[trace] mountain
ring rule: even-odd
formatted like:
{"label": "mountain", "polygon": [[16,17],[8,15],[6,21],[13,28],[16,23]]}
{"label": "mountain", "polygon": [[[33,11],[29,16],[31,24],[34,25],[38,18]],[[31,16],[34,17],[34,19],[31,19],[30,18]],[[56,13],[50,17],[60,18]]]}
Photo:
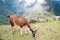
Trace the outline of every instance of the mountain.
{"label": "mountain", "polygon": [[8,24],[6,16],[10,14],[15,14],[10,10],[8,9],[2,0],[0,0],[0,25],[3,24]]}
{"label": "mountain", "polygon": [[60,0],[58,1],[54,1],[53,4],[54,2],[54,6],[55,10],[54,8],[55,15],[60,16]]}
{"label": "mountain", "polygon": [[[42,6],[43,5],[37,2],[37,0],[34,2],[33,3],[30,3],[30,5],[28,5],[28,3],[25,0],[18,1],[18,0],[0,0],[0,24],[8,24],[8,22],[6,16],[10,14],[11,15],[11,14],[16,14],[17,13],[17,14],[22,16],[24,14],[24,15],[28,15],[28,16],[30,15],[30,16],[32,16],[43,11],[49,10],[50,12],[51,10],[49,10],[49,8],[51,6],[47,5],[49,3],[45,4],[46,2],[43,2],[45,4],[44,6]],[[55,15],[60,15],[60,3],[56,2],[56,1],[53,1],[53,4],[52,4],[53,5],[53,10],[54,10]],[[30,14],[28,15],[28,14]],[[49,1],[49,0],[48,1]],[[59,1],[60,2],[60,1]],[[50,8],[51,9],[51,8]],[[34,14],[33,13],[34,13]],[[52,13],[51,14],[52,14]],[[31,15],[30,15],[31,14]],[[33,15],[32,14],[33,14]]]}

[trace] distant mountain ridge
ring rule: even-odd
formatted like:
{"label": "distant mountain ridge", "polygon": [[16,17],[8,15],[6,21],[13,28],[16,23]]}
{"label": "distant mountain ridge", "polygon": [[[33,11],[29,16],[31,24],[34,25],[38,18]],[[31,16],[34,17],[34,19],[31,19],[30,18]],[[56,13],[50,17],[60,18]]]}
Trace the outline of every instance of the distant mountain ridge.
{"label": "distant mountain ridge", "polygon": [[[37,0],[33,3],[32,2],[29,6],[26,2],[27,1],[21,0],[18,4],[18,1],[16,0],[4,0],[6,1],[0,0],[0,24],[8,24],[8,21],[6,17],[8,15],[16,14],[17,12],[18,15],[22,15],[26,13],[26,15],[30,16],[27,14],[32,13],[30,14],[34,13],[38,13],[42,10],[44,9],[44,11],[47,7],[45,9],[44,5],[43,7],[39,5],[41,4],[37,3]],[[60,4],[57,4],[55,1],[55,4],[53,4],[55,7],[54,11],[55,15],[60,15]],[[41,10],[41,8],[42,8],[42,9]]]}
{"label": "distant mountain ridge", "polygon": [[8,24],[6,16],[9,14],[15,14],[10,10],[9,10],[3,2],[4,1],[0,0],[0,25],[3,24]]}

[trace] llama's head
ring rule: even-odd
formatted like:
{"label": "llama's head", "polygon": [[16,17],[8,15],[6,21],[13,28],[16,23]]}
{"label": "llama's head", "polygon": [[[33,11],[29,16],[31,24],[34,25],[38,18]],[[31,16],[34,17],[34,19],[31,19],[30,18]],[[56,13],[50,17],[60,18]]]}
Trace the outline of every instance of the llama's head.
{"label": "llama's head", "polygon": [[33,37],[35,37],[35,35],[37,31],[37,30],[33,31],[32,32]]}

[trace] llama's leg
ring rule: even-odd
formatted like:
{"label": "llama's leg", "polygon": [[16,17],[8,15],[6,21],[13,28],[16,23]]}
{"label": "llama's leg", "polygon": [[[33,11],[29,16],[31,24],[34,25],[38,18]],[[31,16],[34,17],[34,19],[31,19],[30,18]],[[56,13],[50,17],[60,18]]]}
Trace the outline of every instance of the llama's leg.
{"label": "llama's leg", "polygon": [[14,27],[11,27],[13,33],[14,35],[15,31]]}
{"label": "llama's leg", "polygon": [[26,28],[24,28],[25,34],[27,34],[27,32]]}
{"label": "llama's leg", "polygon": [[12,31],[14,35],[15,28],[14,30],[14,24],[13,19],[11,19],[9,20],[11,27],[11,29],[14,31]]}
{"label": "llama's leg", "polygon": [[25,34],[28,34],[27,30],[31,32],[28,28],[27,25],[25,26],[24,27]]}
{"label": "llama's leg", "polygon": [[23,34],[22,33],[23,29],[24,28],[20,27],[21,37]]}
{"label": "llama's leg", "polygon": [[26,28],[29,32],[30,33],[31,33],[30,28],[26,27]]}
{"label": "llama's leg", "polygon": [[21,35],[23,35],[22,32],[22,28],[20,28]]}

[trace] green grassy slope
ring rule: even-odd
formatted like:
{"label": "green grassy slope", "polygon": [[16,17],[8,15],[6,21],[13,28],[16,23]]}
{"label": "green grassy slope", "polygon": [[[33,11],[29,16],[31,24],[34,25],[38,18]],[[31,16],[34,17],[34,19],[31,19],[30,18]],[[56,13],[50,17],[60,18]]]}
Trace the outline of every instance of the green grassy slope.
{"label": "green grassy slope", "polygon": [[50,21],[52,22],[44,23],[40,23],[30,24],[32,28],[32,29],[37,30],[36,37],[37,38],[33,38],[32,35],[33,34],[30,34],[27,30],[28,34],[25,34],[23,30],[23,32],[24,36],[21,36],[19,31],[17,27],[16,30],[16,31],[15,35],[12,34],[12,30],[11,30],[9,25],[0,25],[0,38],[3,40],[60,40],[60,21]]}

